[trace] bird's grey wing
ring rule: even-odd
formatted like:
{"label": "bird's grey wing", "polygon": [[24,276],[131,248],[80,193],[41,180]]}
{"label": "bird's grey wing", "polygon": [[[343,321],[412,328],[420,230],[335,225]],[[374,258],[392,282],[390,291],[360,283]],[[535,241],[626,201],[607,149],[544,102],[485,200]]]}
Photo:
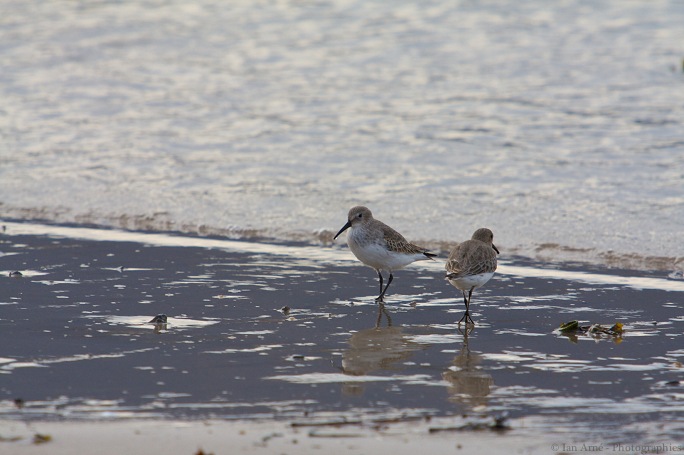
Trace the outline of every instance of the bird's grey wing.
{"label": "bird's grey wing", "polygon": [[494,272],[497,267],[497,262],[496,253],[491,247],[482,245],[472,244],[468,241],[457,246],[452,252],[446,264],[447,275],[453,278]]}

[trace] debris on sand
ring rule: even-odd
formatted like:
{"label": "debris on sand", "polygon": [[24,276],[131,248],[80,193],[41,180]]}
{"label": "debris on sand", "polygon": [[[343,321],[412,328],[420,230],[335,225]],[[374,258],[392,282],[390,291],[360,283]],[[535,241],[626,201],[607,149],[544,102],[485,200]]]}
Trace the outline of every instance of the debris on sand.
{"label": "debris on sand", "polygon": [[33,443],[36,444],[43,444],[52,441],[52,436],[47,434],[44,434],[36,433],[33,438]]}
{"label": "debris on sand", "polygon": [[578,334],[585,334],[596,338],[602,335],[608,335],[617,338],[621,338],[625,331],[623,324],[618,322],[609,327],[606,325],[596,323],[588,325],[580,325],[577,320],[562,323],[559,328],[560,333],[567,336],[575,336]]}
{"label": "debris on sand", "polygon": [[147,323],[162,324],[166,324],[168,320],[168,318],[166,314],[159,314],[152,319]]}
{"label": "debris on sand", "polygon": [[429,428],[429,433],[433,433],[449,431],[485,431],[504,432],[510,430],[511,428],[506,421],[509,415],[505,413],[499,416],[492,416],[494,422],[469,422],[463,425],[452,427],[433,427]]}

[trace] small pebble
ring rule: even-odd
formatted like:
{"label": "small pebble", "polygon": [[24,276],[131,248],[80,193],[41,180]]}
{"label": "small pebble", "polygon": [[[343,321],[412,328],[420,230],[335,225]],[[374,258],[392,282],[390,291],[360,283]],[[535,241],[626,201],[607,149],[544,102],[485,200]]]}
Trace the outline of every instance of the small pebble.
{"label": "small pebble", "polygon": [[149,323],[162,324],[166,324],[167,322],[167,315],[163,314],[158,314],[158,315],[153,318],[153,319],[149,321]]}

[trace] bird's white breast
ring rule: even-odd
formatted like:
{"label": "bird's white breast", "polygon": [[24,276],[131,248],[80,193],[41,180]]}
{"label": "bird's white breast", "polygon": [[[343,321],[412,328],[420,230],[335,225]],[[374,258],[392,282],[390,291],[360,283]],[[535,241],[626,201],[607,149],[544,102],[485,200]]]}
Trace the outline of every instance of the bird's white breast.
{"label": "bird's white breast", "polygon": [[450,284],[457,288],[461,290],[468,290],[480,287],[489,281],[493,276],[494,272],[486,273],[461,277],[453,279],[449,279]]}
{"label": "bird's white breast", "polygon": [[360,229],[351,228],[347,238],[348,245],[353,254],[363,263],[377,270],[398,270],[408,265],[417,260],[425,259],[424,254],[408,254],[389,250],[386,243],[383,238],[374,238],[367,233]]}

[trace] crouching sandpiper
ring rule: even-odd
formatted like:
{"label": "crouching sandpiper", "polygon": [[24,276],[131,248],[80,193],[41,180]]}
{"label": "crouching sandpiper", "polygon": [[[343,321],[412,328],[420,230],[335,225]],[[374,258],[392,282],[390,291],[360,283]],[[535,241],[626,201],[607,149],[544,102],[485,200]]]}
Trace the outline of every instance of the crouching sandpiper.
{"label": "crouching sandpiper", "polygon": [[457,245],[452,251],[446,263],[446,278],[453,286],[462,291],[466,310],[458,325],[465,321],[466,325],[475,323],[470,315],[469,308],[473,290],[486,284],[492,277],[497,267],[497,255],[499,251],[493,243],[493,232],[486,228],[480,228],[474,232],[471,239]]}
{"label": "crouching sandpiper", "polygon": [[[379,277],[380,293],[376,300],[378,302],[383,302],[387,290],[393,279],[393,271],[400,269],[416,261],[429,260],[436,255],[423,248],[409,242],[399,233],[379,220],[374,219],[370,210],[363,206],[357,206],[350,209],[347,222],[334,237],[335,240],[342,232],[348,229],[347,240],[348,245],[353,254],[364,264],[375,269]],[[384,288],[382,272],[384,270],[389,272],[388,282]]]}

